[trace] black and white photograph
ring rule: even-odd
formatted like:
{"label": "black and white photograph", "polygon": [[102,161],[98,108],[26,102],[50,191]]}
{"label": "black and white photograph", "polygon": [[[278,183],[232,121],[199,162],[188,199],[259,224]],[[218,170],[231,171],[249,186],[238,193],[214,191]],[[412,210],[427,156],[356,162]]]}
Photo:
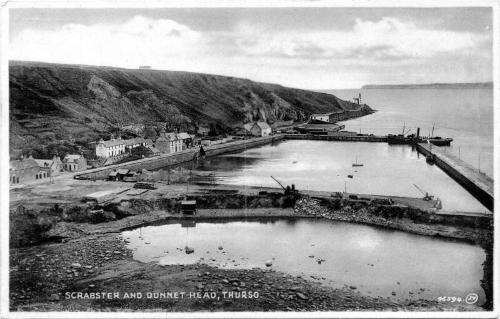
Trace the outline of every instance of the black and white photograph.
{"label": "black and white photograph", "polygon": [[2,185],[1,200],[1,318],[213,317],[415,317],[496,317],[494,182],[498,167],[498,60],[498,1],[441,1],[424,3],[306,1],[230,2],[129,2],[121,4],[101,0],[90,3],[67,1],[5,1],[1,8]]}

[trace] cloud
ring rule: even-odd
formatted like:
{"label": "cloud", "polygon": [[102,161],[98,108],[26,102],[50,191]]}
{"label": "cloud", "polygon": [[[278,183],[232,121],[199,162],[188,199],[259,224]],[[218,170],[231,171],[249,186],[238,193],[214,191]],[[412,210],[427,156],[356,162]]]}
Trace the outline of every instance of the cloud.
{"label": "cloud", "polygon": [[13,59],[28,60],[36,60],[65,63],[82,63],[102,65],[135,66],[157,62],[168,58],[192,54],[202,40],[202,34],[172,20],[164,19],[156,20],[140,16],[136,16],[123,24],[97,24],[88,26],[80,24],[67,24],[53,30],[24,29],[11,43],[10,54]]}
{"label": "cloud", "polygon": [[332,88],[360,86],[367,83],[430,82],[491,80],[491,32],[478,33],[440,29],[425,29],[409,21],[387,16],[375,21],[357,19],[350,27],[321,29],[313,24],[293,30],[267,27],[263,24],[235,23],[233,27],[223,30],[198,30],[170,19],[154,19],[142,16],[135,16],[124,22],[108,23],[55,25],[50,28],[25,28],[10,39],[10,59],[77,64],[103,65],[136,68],[140,65],[150,65],[154,68],[218,74],[248,78],[258,81],[273,82],[295,87],[310,88]]}
{"label": "cloud", "polygon": [[305,32],[288,32],[284,31],[270,32],[264,32],[257,27],[245,26],[240,26],[240,38],[237,43],[242,51],[249,55],[268,55],[295,58],[317,59],[326,58],[380,60],[389,59],[428,58],[441,54],[454,53],[474,50],[490,39],[487,36],[468,32],[423,29],[410,22],[402,22],[395,18],[387,17],[374,22],[357,19],[354,26],[348,30],[324,30]]}

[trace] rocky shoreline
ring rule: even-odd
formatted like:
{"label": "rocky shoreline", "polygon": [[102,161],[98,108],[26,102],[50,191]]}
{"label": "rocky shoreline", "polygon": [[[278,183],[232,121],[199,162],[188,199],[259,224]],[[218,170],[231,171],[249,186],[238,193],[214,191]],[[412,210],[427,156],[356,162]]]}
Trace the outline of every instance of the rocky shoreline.
{"label": "rocky shoreline", "polygon": [[485,245],[493,240],[491,231],[485,229],[451,225],[439,224],[419,223],[407,218],[402,218],[397,216],[393,216],[389,218],[383,216],[383,214],[375,214],[376,207],[372,206],[356,207],[349,205],[344,205],[338,209],[334,209],[330,208],[317,199],[307,197],[303,197],[297,201],[294,208],[296,214],[323,218],[331,220],[371,225],[398,230],[419,235],[440,237],[444,239],[450,239],[463,241],[474,244],[481,245]]}
{"label": "rocky shoreline", "polygon": [[[53,244],[11,250],[11,311],[125,311],[129,310],[152,311],[349,311],[410,311],[481,310],[477,307],[447,304],[426,300],[408,300],[397,302],[382,298],[373,298],[359,294],[354,286],[333,289],[299,276],[293,276],[269,269],[225,270],[198,263],[190,265],[173,265],[163,266],[153,263],[141,263],[133,260],[131,251],[125,247],[125,242],[116,234],[102,234],[71,240],[65,243]],[[120,292],[120,298],[91,299],[91,295]],[[184,298],[174,298],[160,297],[162,292],[186,293]],[[125,298],[124,292],[142,293],[142,298]],[[148,292],[157,294],[148,296]]]}

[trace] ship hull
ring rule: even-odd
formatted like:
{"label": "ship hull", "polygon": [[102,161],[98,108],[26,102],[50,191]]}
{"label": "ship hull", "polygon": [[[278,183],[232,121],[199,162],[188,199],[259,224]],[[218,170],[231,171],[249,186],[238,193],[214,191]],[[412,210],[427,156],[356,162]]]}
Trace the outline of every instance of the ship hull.
{"label": "ship hull", "polygon": [[428,141],[434,145],[439,146],[450,146],[450,145],[453,140],[454,139],[448,138],[444,139],[428,139]]}

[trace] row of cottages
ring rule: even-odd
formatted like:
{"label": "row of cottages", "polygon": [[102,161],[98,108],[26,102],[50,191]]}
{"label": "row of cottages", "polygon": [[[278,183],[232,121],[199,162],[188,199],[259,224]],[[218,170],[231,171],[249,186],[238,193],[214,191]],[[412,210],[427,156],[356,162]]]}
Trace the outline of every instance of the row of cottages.
{"label": "row of cottages", "polygon": [[109,140],[105,141],[101,138],[96,145],[96,157],[107,158],[113,157],[129,153],[133,149],[137,147],[142,146],[152,148],[153,143],[151,139],[146,139],[139,137],[125,140],[120,137],[116,139],[112,138]]}
{"label": "row of cottages", "polygon": [[116,156],[121,155],[125,153],[125,144],[121,138],[121,137],[117,139],[112,138],[109,140],[105,141],[101,138],[98,142],[96,146],[96,156],[99,157],[107,158]]}
{"label": "row of cottages", "polygon": [[54,156],[53,159],[35,159],[31,156],[27,158],[22,157],[17,160],[10,160],[9,170],[10,184],[18,184],[47,178],[59,175],[63,171],[78,171],[85,170],[87,167],[86,159],[82,155],[76,154],[68,154],[62,160],[58,157]]}
{"label": "row of cottages", "polygon": [[193,141],[193,137],[187,133],[181,132],[183,133],[167,133],[163,131],[160,132],[160,136],[156,139],[155,143],[155,147],[159,152],[164,153],[174,153],[179,152],[188,148],[192,146]]}
{"label": "row of cottages", "polygon": [[258,122],[248,123],[244,125],[245,136],[246,135],[258,136],[263,137],[271,135],[272,130],[270,126],[265,122],[264,121],[260,121]]}
{"label": "row of cottages", "polygon": [[159,136],[154,143],[151,139],[146,139],[139,137],[125,140],[120,137],[116,139],[112,138],[109,140],[105,141],[101,138],[96,145],[96,156],[102,158],[110,158],[122,155],[131,152],[132,149],[142,146],[149,148],[154,155],[159,155],[159,153],[172,153],[179,152],[188,148],[192,145],[193,137],[186,133],[166,133],[163,129]]}

